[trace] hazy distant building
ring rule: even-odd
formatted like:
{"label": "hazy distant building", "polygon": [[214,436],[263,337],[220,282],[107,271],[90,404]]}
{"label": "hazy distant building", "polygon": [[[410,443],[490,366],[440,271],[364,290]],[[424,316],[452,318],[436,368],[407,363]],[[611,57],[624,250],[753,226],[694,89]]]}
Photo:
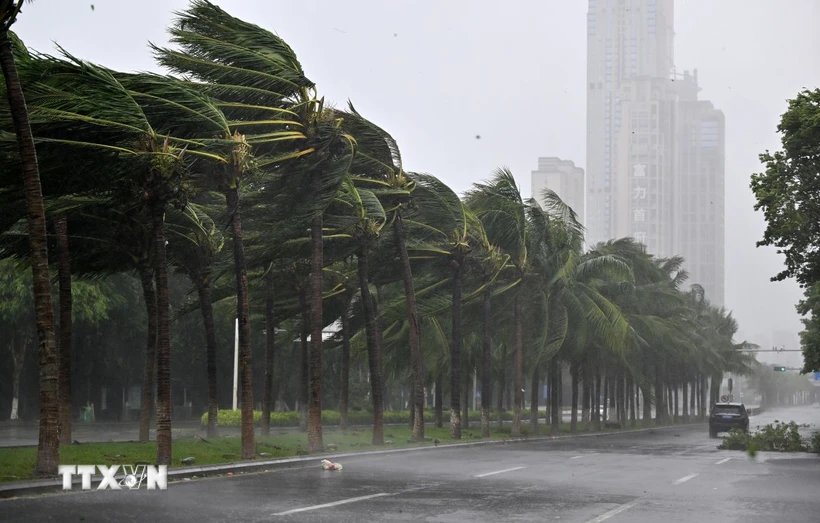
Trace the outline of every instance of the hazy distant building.
{"label": "hazy distant building", "polygon": [[[640,227],[646,226],[646,208],[632,206],[633,198],[641,205],[652,196],[643,185],[656,183],[665,173],[647,162],[632,160],[632,120],[638,118],[638,126],[646,123],[646,130],[634,138],[636,144],[654,146],[648,132],[653,129],[649,114],[655,114],[654,133],[659,133],[660,105],[671,98],[667,84],[673,68],[673,22],[674,8],[672,0],[589,0],[587,27],[587,203],[586,221],[588,244],[633,234],[633,210],[643,210],[638,215]],[[650,240],[650,228],[634,231],[639,239]],[[660,231],[651,237],[657,243]],[[642,179],[633,183],[633,174]],[[659,148],[653,151],[667,152]]]}
{"label": "hazy distant building", "polygon": [[725,229],[725,125],[722,111],[715,109],[710,102],[697,99],[697,70],[693,74],[685,73],[675,81],[679,91],[677,126],[677,180],[674,205],[676,210],[675,252],[683,256],[690,283],[697,283],[703,286],[710,301],[715,305],[723,306],[725,302],[725,250],[724,245]]}
{"label": "hazy distant building", "polygon": [[554,157],[538,158],[538,169],[532,172],[531,180],[532,196],[540,202],[543,207],[545,205],[542,195],[544,189],[548,188],[555,192],[578,216],[579,220],[583,222],[584,216],[584,201],[585,197],[584,184],[584,170],[579,167],[575,166],[574,162]]}
{"label": "hazy distant building", "polygon": [[708,102],[698,100],[697,75],[677,74],[674,68],[674,0],[589,0],[588,20],[586,210],[587,245],[614,238],[630,236],[645,244],[650,253],[660,256],[682,255],[686,261],[685,268],[690,274],[689,283],[698,283],[703,286],[710,301],[718,306],[724,304],[724,116]]}

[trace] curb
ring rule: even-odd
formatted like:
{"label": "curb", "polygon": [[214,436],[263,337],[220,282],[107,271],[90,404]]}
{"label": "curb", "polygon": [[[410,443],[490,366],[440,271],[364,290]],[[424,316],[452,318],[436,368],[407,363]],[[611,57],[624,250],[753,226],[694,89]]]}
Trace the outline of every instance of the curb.
{"label": "curb", "polygon": [[[327,459],[334,461],[340,458],[390,455],[408,452],[415,452],[505,444],[533,442],[542,442],[638,433],[701,425],[705,422],[690,423],[605,432],[519,438],[443,444],[439,446],[410,447],[358,452],[349,452],[334,454],[318,454],[310,456],[275,459],[275,460],[236,462],[199,466],[174,468],[168,471],[168,483],[182,481],[186,479],[219,476],[229,472],[235,475],[259,472],[265,472],[275,469],[298,468],[302,465],[309,464],[314,467],[319,459]],[[53,492],[63,492],[62,479],[42,479],[0,483],[0,500],[24,497]],[[71,485],[81,485],[81,478],[75,477]],[[100,481],[92,481],[92,486],[98,485]]]}

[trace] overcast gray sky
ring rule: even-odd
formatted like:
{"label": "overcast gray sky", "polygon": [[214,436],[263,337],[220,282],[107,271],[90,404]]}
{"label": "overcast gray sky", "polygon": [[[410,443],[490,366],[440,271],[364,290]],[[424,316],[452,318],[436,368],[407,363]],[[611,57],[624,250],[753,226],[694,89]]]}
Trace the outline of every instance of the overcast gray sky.
{"label": "overcast gray sky", "polygon": [[[513,0],[504,3],[493,0],[353,0],[343,1],[223,0],[215,2],[235,15],[277,32],[295,49],[305,69],[327,99],[340,105],[350,98],[361,113],[388,129],[400,143],[406,169],[434,173],[460,193],[501,165],[510,166],[528,196],[530,171],[536,168],[538,156],[559,156],[583,166],[585,157],[586,0]],[[740,322],[742,335],[766,346],[771,330],[799,331],[801,327],[794,306],[802,295],[794,282],[771,283],[768,278],[782,268],[782,258],[772,250],[754,248],[764,229],[763,217],[754,211],[748,176],[759,169],[758,153],[780,146],[775,126],[787,103],[802,87],[816,88],[820,82],[820,0],[676,0],[676,62],[678,70],[698,68],[703,97],[726,113],[726,302]],[[186,0],[39,0],[26,6],[15,29],[29,47],[52,53],[55,41],[77,56],[122,70],[156,70],[146,42],[166,43],[165,29],[174,11],[186,7]]]}

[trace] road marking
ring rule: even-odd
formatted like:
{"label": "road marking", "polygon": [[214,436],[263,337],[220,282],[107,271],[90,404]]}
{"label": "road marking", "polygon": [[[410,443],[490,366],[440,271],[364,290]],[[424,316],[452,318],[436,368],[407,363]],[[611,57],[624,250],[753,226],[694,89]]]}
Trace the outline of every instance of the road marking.
{"label": "road marking", "polygon": [[274,516],[281,516],[308,511],[331,507],[375,498],[396,495],[389,493],[380,493],[369,495],[346,499],[341,500],[334,502],[294,509],[278,513],[272,514]]}
{"label": "road marking", "polygon": [[586,457],[591,456],[598,455],[601,453],[590,453],[588,454],[580,455],[569,458],[572,459],[577,459]]}
{"label": "road marking", "polygon": [[719,465],[727,462],[731,460],[733,458],[729,457],[716,462],[715,465]]}
{"label": "road marking", "polygon": [[678,485],[690,480],[699,475],[700,474],[694,473],[679,479],[672,484],[674,485]]}
{"label": "road marking", "polygon": [[473,477],[480,478],[481,478],[498,474],[520,470],[526,468],[525,466],[520,466],[522,467],[518,467],[501,470],[482,474],[480,474]]}
{"label": "road marking", "polygon": [[585,522],[586,523],[600,523],[608,519],[637,505],[639,500],[634,500],[634,501],[627,503],[598,516]]}

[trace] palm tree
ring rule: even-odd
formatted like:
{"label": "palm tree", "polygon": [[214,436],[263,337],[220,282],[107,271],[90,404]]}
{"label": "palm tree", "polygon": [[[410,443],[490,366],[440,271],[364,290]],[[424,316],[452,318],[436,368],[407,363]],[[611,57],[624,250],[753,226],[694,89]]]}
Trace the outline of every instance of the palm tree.
{"label": "palm tree", "polygon": [[53,224],[57,240],[58,262],[59,300],[59,366],[60,430],[60,441],[72,442],[71,433],[72,410],[71,379],[72,296],[71,279],[71,264],[69,247],[67,218],[63,213],[53,218]]}
{"label": "palm tree", "polygon": [[196,289],[205,332],[208,403],[208,414],[207,435],[212,438],[218,436],[218,404],[216,359],[217,345],[212,302],[213,270],[212,266],[214,258],[221,252],[224,242],[223,238],[215,223],[206,213],[207,209],[199,205],[189,205],[184,211],[173,214],[170,221],[175,225],[174,229],[175,241],[169,242],[169,253],[172,260],[191,281]]}
{"label": "palm tree", "polygon": [[[111,197],[131,208],[128,212],[141,218],[152,231],[150,254],[156,287],[157,345],[157,417],[158,461],[165,465],[171,461],[170,326],[165,230],[165,208],[170,203],[185,206],[185,181],[189,165],[187,158],[223,163],[225,157],[205,151],[206,144],[187,138],[225,127],[224,118],[210,102],[174,80],[152,75],[125,75],[81,61],[63,51],[65,59],[38,57],[35,66],[46,72],[34,84],[30,108],[37,139],[45,144],[85,149],[87,154],[108,159],[107,171],[102,170],[104,163],[100,160],[98,169],[111,183]],[[168,132],[172,127],[177,134],[174,138]]]}
{"label": "palm tree", "polygon": [[268,267],[265,274],[265,322],[266,340],[265,377],[262,406],[262,435],[268,435],[270,431],[270,415],[273,404],[273,389],[275,346],[275,340],[276,322],[274,310],[275,301],[274,266],[272,262]]}
{"label": "palm tree", "polygon": [[25,191],[36,314],[39,365],[40,371],[40,424],[35,476],[45,477],[56,474],[59,457],[59,398],[58,357],[56,349],[47,247],[46,221],[35,144],[30,125],[26,102],[15,61],[14,47],[20,45],[10,30],[22,8],[23,0],[0,0],[0,64],[5,82],[5,87],[18,144]]}
{"label": "palm tree", "polygon": [[[445,274],[444,279],[450,282],[452,296],[449,305],[451,310],[450,369],[451,374],[450,403],[451,408],[450,425],[451,438],[461,439],[461,417],[462,324],[462,301],[464,278],[471,265],[484,261],[483,256],[490,248],[482,223],[449,187],[433,176],[425,174],[412,174],[416,187],[412,197],[419,211],[407,217],[407,225],[414,243],[409,248],[416,259],[432,259],[434,263],[441,263],[442,267],[431,267],[433,271]],[[482,258],[472,258],[473,251]]]}
{"label": "palm tree", "polygon": [[243,379],[243,458],[253,458],[253,432],[247,274],[239,209],[239,186],[241,178],[255,166],[259,168],[279,168],[289,159],[288,172],[310,188],[311,206],[303,206],[310,221],[311,240],[310,323],[311,341],[308,439],[310,451],[322,450],[321,407],[323,257],[322,214],[341,184],[353,155],[353,139],[341,130],[333,112],[325,109],[324,101],[317,96],[314,83],[307,78],[294,52],[282,39],[270,32],[231,16],[206,0],[194,0],[188,10],[180,14],[171,29],[171,42],[181,47],[182,52],[155,48],[161,65],[202,82],[198,87],[219,100],[219,105],[230,119],[232,128],[245,130],[248,140],[236,130],[233,135],[236,145],[224,185],[234,241],[240,335],[240,354]]}
{"label": "palm tree", "polygon": [[524,357],[523,348],[522,281],[530,270],[530,261],[527,250],[529,231],[527,216],[527,205],[521,195],[512,173],[506,167],[495,170],[493,177],[487,182],[474,184],[474,188],[467,194],[467,204],[481,220],[491,243],[498,246],[510,259],[512,274],[508,277],[508,281],[517,285],[513,306],[514,344],[514,411],[511,435],[519,438],[521,434],[521,419]]}
{"label": "palm tree", "polygon": [[[387,221],[384,209],[375,194],[370,190],[357,186],[352,178],[345,181],[335,203],[328,211],[327,219],[334,229],[338,230],[337,236],[352,239],[356,254],[358,287],[364,320],[365,336],[368,354],[368,367],[370,374],[370,385],[374,419],[372,443],[376,445],[384,445],[383,429],[384,391],[382,369],[382,346],[376,318],[376,311],[370,288],[369,254]],[[353,167],[354,172],[365,168],[360,164]],[[347,328],[343,319],[343,328]]]}

